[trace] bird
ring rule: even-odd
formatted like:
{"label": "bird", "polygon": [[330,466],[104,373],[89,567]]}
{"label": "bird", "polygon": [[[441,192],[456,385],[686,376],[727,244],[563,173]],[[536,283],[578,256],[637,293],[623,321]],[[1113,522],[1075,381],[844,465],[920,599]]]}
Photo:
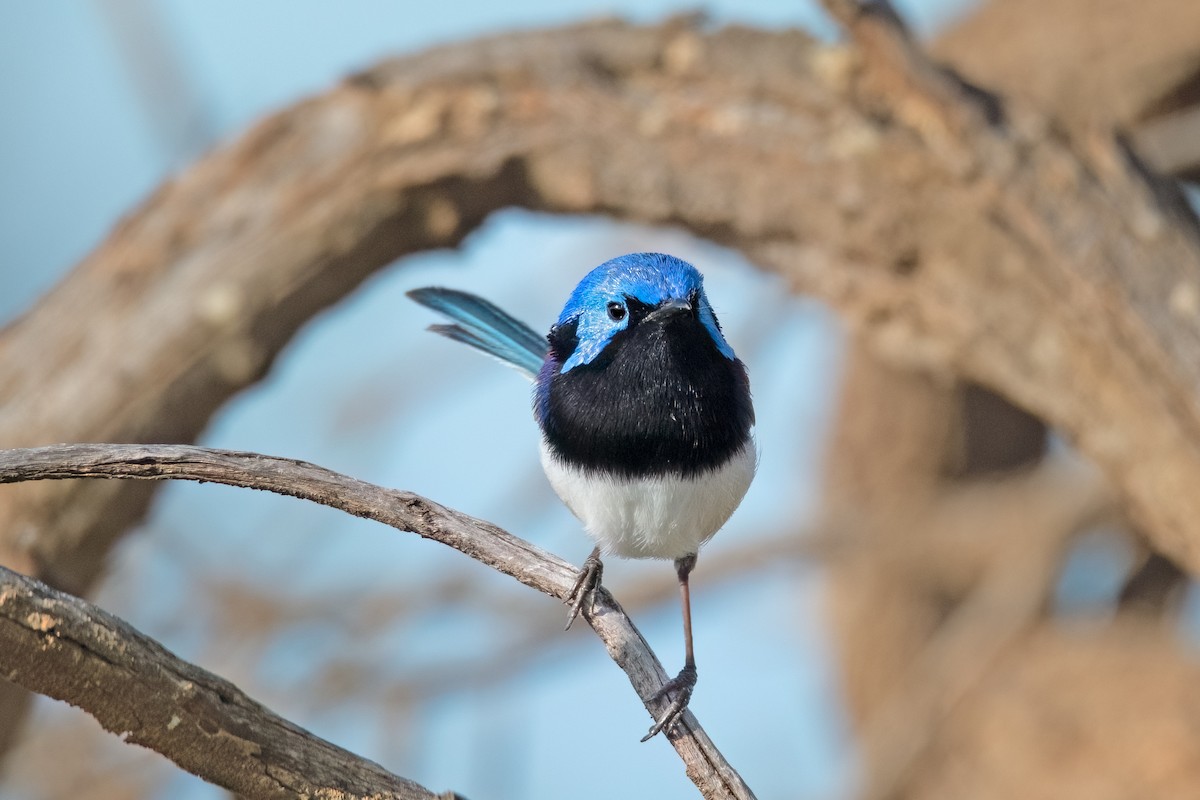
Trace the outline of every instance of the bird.
{"label": "bird", "polygon": [[690,702],[698,677],[693,644],[689,579],[700,549],[727,521],[745,496],[757,469],[758,451],[754,436],[755,420],[747,369],[727,341],[703,287],[703,276],[692,264],[666,253],[640,252],[615,257],[590,270],[578,283],[546,337],[476,294],[440,286],[408,291],[409,298],[451,320],[429,330],[477,349],[521,371],[533,381],[532,411],[541,435],[540,460],[550,485],[595,542],[569,595],[568,629],[601,584],[604,556],[673,561],[680,590],[685,652],[684,667],[651,698],[671,701],[641,741],[671,728]]}

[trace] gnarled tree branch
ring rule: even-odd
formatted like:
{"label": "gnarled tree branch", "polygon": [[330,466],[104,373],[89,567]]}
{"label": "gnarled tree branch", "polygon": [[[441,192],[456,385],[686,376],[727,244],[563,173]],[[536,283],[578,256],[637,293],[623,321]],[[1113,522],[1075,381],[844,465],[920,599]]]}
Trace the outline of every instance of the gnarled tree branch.
{"label": "gnarled tree branch", "polygon": [[[181,479],[258,489],[308,500],[443,543],[496,570],[557,599],[564,600],[573,588],[576,572],[571,565],[496,527],[406,491],[391,490],[348,477],[305,462],[256,454],[180,445],[81,444],[0,451],[0,483],[71,478]],[[128,721],[142,718],[142,704],[166,702],[168,709],[178,707],[185,692],[173,681],[154,694],[114,692],[122,704],[116,711],[98,701],[110,699],[114,689],[104,680],[84,681],[74,668],[51,676],[33,667],[50,665],[29,651],[41,624],[43,636],[54,638],[59,624],[50,619],[27,628],[24,648],[0,649],[0,671],[28,688],[70,701],[97,715],[115,714],[102,722],[111,730],[134,730]],[[650,700],[668,676],[640,633],[611,596],[601,590],[594,608],[583,613],[652,714],[661,712],[666,700]],[[688,711],[668,736],[685,765],[688,776],[706,798],[752,799],[752,793]],[[147,744],[196,774],[224,785],[233,778],[223,772],[214,777],[206,761],[191,759],[174,737],[158,738],[161,711],[143,717],[147,731],[135,730],[138,742]],[[141,652],[153,645],[127,627],[94,629],[102,638],[109,631],[132,633]],[[121,643],[109,643],[118,665],[139,675],[136,661],[120,658]],[[221,718],[239,733],[247,724],[243,711],[240,715]],[[88,644],[87,627],[74,626],[68,639]],[[21,603],[20,594],[0,594],[0,606]],[[77,611],[87,604],[50,594],[59,605],[74,602]],[[151,661],[147,681],[152,683],[158,663]],[[261,789],[251,796],[271,797]],[[59,652],[51,646],[48,658]]]}
{"label": "gnarled tree branch", "polygon": [[390,774],[379,765],[336,746],[274,714],[227,681],[174,656],[161,645],[100,608],[0,566],[0,676],[33,691],[73,704],[92,714],[104,728],[127,741],[159,752],[187,771],[249,799],[284,800],[301,797],[387,798],[391,800],[449,800],[455,793],[437,795],[414,782]]}
{"label": "gnarled tree branch", "polygon": [[[493,210],[512,205],[557,212],[601,212],[639,221],[676,224],[736,247],[838,307],[888,361],[961,375],[994,390],[1067,433],[1107,474],[1155,545],[1195,573],[1200,564],[1200,466],[1200,245],[1195,220],[1166,185],[1147,175],[1122,142],[1102,130],[1066,138],[1042,117],[967,88],[937,72],[886,18],[831,2],[854,36],[854,46],[820,47],[801,35],[730,29],[708,33],[680,20],[647,29],[612,22],[491,39],[388,62],[267,120],[159,190],[40,305],[0,335],[0,442],[9,447],[68,440],[190,440],[226,398],[258,377],[299,324],[399,255],[457,244]],[[23,487],[0,512],[0,560],[71,590],[86,590],[105,547],[144,507],[117,489],[90,484],[82,488]]]}

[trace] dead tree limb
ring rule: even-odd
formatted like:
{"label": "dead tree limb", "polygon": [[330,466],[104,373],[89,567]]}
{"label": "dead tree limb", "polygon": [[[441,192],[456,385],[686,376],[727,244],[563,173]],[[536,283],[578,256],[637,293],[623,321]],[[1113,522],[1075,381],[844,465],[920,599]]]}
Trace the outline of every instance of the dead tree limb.
{"label": "dead tree limb", "polygon": [[0,566],[0,676],[33,691],[73,704],[92,714],[105,729],[126,741],[161,753],[185,770],[244,797],[266,800],[288,800],[299,797],[388,798],[394,800],[436,800],[457,797],[453,792],[438,795],[417,784],[389,773],[379,765],[340,748],[274,714],[227,681],[178,658],[150,638],[100,608]]}
{"label": "dead tree limb", "polygon": [[[180,445],[80,444],[0,451],[0,483],[76,478],[174,479],[216,483],[269,491],[322,504],[445,544],[498,571],[552,597],[564,601],[574,586],[576,568],[503,530],[409,492],[387,489],[348,477],[302,461],[248,453]],[[637,629],[608,593],[600,590],[595,609],[584,615],[653,716],[666,702],[649,700],[669,677]],[[101,676],[81,675],[82,664],[53,676],[42,674],[47,664],[29,649],[38,641],[34,624],[21,649],[0,650],[0,672],[37,692],[52,686],[54,695],[95,713],[97,697],[106,698],[113,689]],[[717,749],[689,711],[668,737],[683,761],[688,775],[705,798],[753,799],[751,791]],[[124,707],[117,727],[127,731],[125,720],[140,718],[142,700],[155,703],[165,695],[116,694],[137,705]],[[184,767],[209,780],[204,761],[154,747]],[[147,725],[159,725],[161,713],[146,714]],[[87,640],[86,629],[76,627],[72,635]],[[43,633],[52,637],[57,627],[51,620]],[[59,595],[57,603],[81,602]],[[146,733],[146,743],[161,741]]]}

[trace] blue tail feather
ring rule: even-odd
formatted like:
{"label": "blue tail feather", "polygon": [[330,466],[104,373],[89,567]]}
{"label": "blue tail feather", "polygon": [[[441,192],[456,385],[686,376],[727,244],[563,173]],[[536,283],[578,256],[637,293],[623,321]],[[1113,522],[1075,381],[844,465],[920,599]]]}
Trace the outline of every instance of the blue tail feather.
{"label": "blue tail feather", "polygon": [[431,326],[430,330],[475,348],[516,368],[531,378],[535,377],[542,366],[548,347],[546,339],[528,326],[481,297],[462,291],[438,287],[427,287],[409,291],[407,295],[414,301],[451,319],[455,324],[439,324]]}

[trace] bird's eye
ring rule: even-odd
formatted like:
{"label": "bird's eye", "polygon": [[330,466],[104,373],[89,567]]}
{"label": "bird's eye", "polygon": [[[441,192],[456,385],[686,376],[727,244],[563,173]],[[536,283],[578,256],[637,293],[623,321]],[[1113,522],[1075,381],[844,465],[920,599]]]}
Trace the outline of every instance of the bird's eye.
{"label": "bird's eye", "polygon": [[620,321],[625,318],[627,311],[626,307],[622,304],[614,301],[607,304],[607,311],[610,318],[615,321]]}

